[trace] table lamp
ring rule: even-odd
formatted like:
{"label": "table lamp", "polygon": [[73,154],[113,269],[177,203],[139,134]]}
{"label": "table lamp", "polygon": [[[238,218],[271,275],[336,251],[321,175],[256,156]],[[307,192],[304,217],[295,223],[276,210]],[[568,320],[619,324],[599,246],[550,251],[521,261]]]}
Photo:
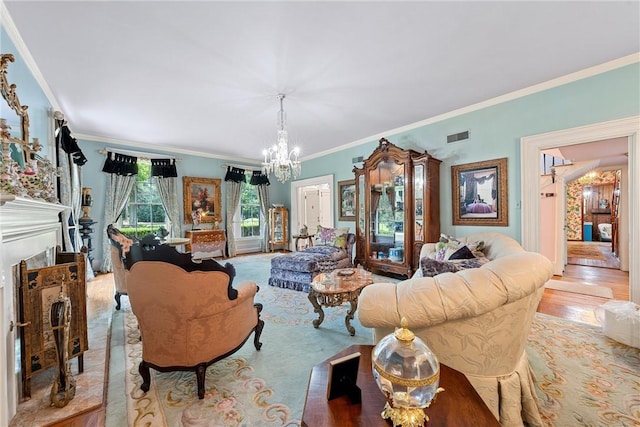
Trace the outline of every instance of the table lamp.
{"label": "table lamp", "polygon": [[429,419],[424,410],[429,406],[437,394],[445,389],[439,388],[440,368],[438,360],[427,345],[409,329],[407,320],[403,317],[401,321],[401,328],[397,328],[395,332],[384,337],[372,350],[372,367],[373,375],[377,385],[386,397],[387,402],[381,415],[384,419],[390,419],[394,426],[411,427],[423,426]]}

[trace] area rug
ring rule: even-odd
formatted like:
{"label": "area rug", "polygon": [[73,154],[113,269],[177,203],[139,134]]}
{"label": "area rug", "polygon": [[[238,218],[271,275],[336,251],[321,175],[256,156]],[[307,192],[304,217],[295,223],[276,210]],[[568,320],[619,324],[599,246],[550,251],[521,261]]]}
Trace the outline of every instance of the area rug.
{"label": "area rug", "polygon": [[588,258],[606,261],[606,257],[602,252],[601,246],[597,243],[567,242],[567,257],[576,258]]}
{"label": "area rug", "polygon": [[593,296],[613,299],[613,293],[611,289],[607,287],[596,285],[587,285],[585,284],[568,282],[551,279],[546,283],[545,288],[550,289]]}
{"label": "area rug", "polygon": [[[126,400],[128,422],[129,426],[299,426],[310,372],[313,366],[352,344],[372,344],[371,330],[361,326],[356,317],[352,322],[357,334],[351,337],[346,330],[344,322],[348,305],[325,309],[325,320],[316,330],[311,323],[317,317],[305,293],[266,285],[269,255],[256,257],[239,257],[231,260],[238,273],[236,281],[255,280],[261,287],[255,300],[265,305],[261,316],[265,321],[261,351],[256,351],[250,339],[237,353],[211,366],[207,372],[205,400],[197,400],[195,374],[187,372],[159,373],[152,370],[151,389],[145,394],[140,391],[140,377],[137,371],[140,355],[140,344],[135,317],[131,315],[128,300],[124,304],[127,339],[125,343],[126,367],[122,398]],[[602,334],[600,328],[572,322],[537,313],[533,323],[527,351],[533,369],[545,427],[594,426],[640,426],[640,350],[615,342]]]}
{"label": "area rug", "polygon": [[640,426],[640,350],[617,342],[602,335],[601,328],[564,320],[538,313],[533,323],[526,350],[535,376],[536,391],[540,399],[540,411],[546,426],[562,427],[569,426],[617,426],[621,427]]}

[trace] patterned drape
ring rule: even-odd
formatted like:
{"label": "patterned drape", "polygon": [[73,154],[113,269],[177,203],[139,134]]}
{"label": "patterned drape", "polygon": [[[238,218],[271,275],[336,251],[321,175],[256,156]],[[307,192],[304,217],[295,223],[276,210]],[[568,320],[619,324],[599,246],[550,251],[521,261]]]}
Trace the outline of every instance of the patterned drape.
{"label": "patterned drape", "polygon": [[[108,225],[114,223],[118,218],[124,208],[135,183],[136,175],[119,175],[111,172],[107,177],[107,185],[105,197],[105,211],[103,225],[103,236],[107,236],[107,229]],[[103,259],[101,272],[109,272],[113,270],[110,254],[110,244],[108,238],[103,238]]]}
{"label": "patterned drape", "polygon": [[226,180],[226,202],[225,206],[226,216],[226,232],[228,252],[228,256],[232,257],[236,255],[236,247],[233,229],[233,217],[239,205],[241,194],[241,190],[243,182],[237,182],[233,180]]}
{"label": "patterned drape", "polygon": [[[69,130],[63,120],[56,120],[56,144],[58,164],[60,173],[58,188],[60,203],[71,208],[62,212],[61,216],[63,232],[63,246],[65,251],[72,252],[80,252],[83,245],[80,233],[78,219],[82,216],[81,205],[81,165],[85,164],[87,160],[80,149],[75,138],[71,137]],[[92,280],[95,276],[92,268],[86,268],[86,281]],[[88,257],[85,253],[85,263],[89,263]]]}
{"label": "patterned drape", "polygon": [[181,237],[180,216],[179,196],[177,192],[177,178],[173,177],[152,176],[155,183],[165,210],[171,222],[171,228],[170,232],[172,237]]}
{"label": "patterned drape", "polygon": [[250,185],[256,185],[259,199],[261,213],[264,220],[262,223],[261,231],[262,235],[261,248],[262,252],[268,252],[269,248],[268,244],[269,238],[269,233],[268,210],[269,206],[268,187],[270,184],[268,176],[261,171],[253,171],[250,181]]}
{"label": "patterned drape", "polygon": [[264,219],[262,226],[262,236],[261,249],[264,253],[269,251],[268,241],[269,239],[269,229],[268,212],[268,208],[270,204],[268,194],[268,184],[262,184],[257,186],[258,193],[261,213]]}

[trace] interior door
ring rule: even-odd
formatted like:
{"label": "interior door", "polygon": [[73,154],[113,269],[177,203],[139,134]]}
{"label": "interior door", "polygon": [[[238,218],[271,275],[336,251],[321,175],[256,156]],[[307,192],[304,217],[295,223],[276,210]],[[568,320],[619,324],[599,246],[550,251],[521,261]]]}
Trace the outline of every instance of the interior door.
{"label": "interior door", "polygon": [[321,224],[320,217],[320,196],[319,191],[316,187],[312,189],[304,189],[304,224],[307,225],[309,231],[313,234],[317,228],[317,226]]}

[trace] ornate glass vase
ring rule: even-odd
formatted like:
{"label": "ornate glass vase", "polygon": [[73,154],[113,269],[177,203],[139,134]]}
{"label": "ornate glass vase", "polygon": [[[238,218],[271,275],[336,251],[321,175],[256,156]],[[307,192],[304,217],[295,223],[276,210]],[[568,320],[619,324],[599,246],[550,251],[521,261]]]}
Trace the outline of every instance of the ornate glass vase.
{"label": "ornate glass vase", "polygon": [[445,390],[439,387],[440,369],[438,360],[426,344],[412,332],[408,328],[408,322],[404,317],[401,321],[401,328],[397,328],[394,333],[386,336],[375,346],[372,352],[372,370],[376,383],[386,398],[387,402],[381,415],[386,419],[390,419],[394,426],[413,427],[423,426],[429,419],[424,409],[428,407],[438,393]]}

